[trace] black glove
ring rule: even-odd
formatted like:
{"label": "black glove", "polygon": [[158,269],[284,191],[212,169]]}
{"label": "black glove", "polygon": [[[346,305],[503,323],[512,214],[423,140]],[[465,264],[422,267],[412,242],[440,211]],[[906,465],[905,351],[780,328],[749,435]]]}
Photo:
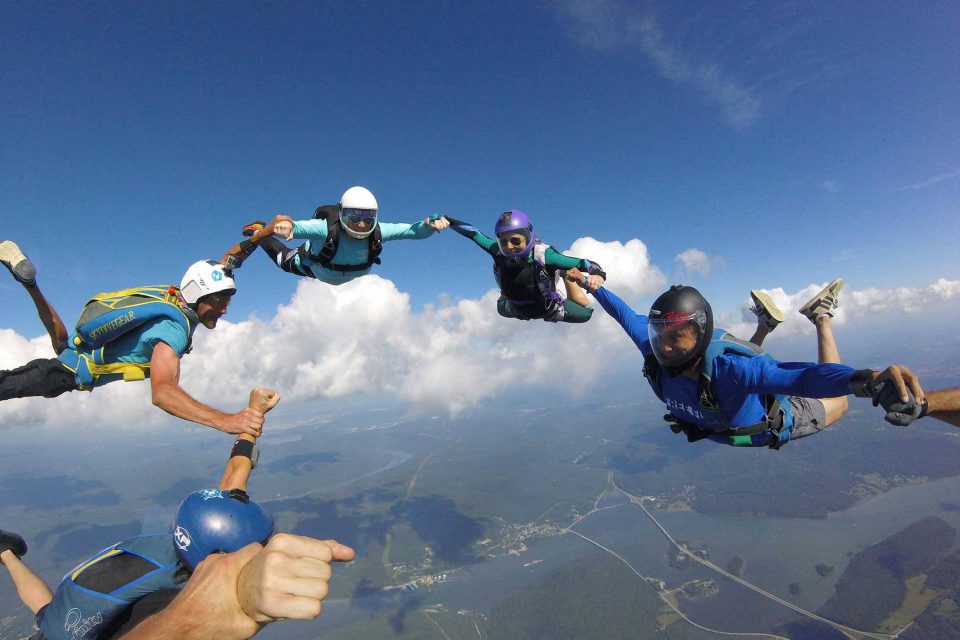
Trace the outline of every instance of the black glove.
{"label": "black glove", "polygon": [[877,391],[873,402],[874,406],[882,406],[886,411],[885,419],[888,423],[898,426],[908,426],[915,420],[925,415],[926,404],[918,404],[911,391],[907,388],[908,402],[902,402],[900,394],[895,384],[885,380],[876,387]]}

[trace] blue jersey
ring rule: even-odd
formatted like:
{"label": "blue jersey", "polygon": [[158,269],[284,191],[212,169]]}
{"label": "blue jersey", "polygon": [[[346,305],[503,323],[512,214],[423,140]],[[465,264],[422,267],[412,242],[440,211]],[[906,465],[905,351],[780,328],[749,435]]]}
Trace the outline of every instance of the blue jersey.
{"label": "blue jersey", "polygon": [[[117,368],[117,372],[109,372],[109,366],[119,363],[134,363],[143,373],[143,377],[149,377],[149,366],[155,346],[159,342],[165,342],[180,358],[185,354],[190,343],[190,338],[182,325],[171,319],[162,318],[150,321],[120,336],[108,343],[101,349],[85,351],[80,347],[68,348],[60,354],[59,358],[64,365],[75,373],[78,387],[87,389],[123,379],[125,375],[122,367]],[[137,379],[130,377],[130,371],[126,372],[127,379]],[[101,373],[99,367],[105,367]]]}
{"label": "blue jersey", "polygon": [[[716,356],[714,363],[713,390],[715,398],[729,425],[735,427],[751,425],[763,421],[765,413],[762,396],[779,394],[815,398],[837,397],[850,394],[849,383],[855,370],[843,364],[820,364],[808,362],[779,362],[768,358],[750,357],[734,354]],[[660,375],[660,382],[665,403],[670,411],[680,419],[705,429],[720,431],[727,429],[727,425],[710,423],[699,409],[698,381],[682,375]],[[636,314],[621,298],[601,287],[594,294],[598,302],[622,327],[645,357],[653,354],[649,341],[647,316]]]}
{"label": "blue jersey", "polygon": [[[369,255],[369,240],[352,238],[346,231],[339,234],[337,253],[333,256],[332,263],[338,265],[362,265],[367,262]],[[307,253],[320,252],[327,239],[327,221],[323,219],[312,219],[293,222],[293,238],[306,240],[304,247]],[[310,273],[316,278],[329,284],[338,285],[369,273],[370,269],[346,272],[331,270],[308,258],[297,255],[294,259],[295,265]],[[413,224],[399,223],[379,223],[382,242],[409,239],[426,239],[437,231],[421,221]]]}

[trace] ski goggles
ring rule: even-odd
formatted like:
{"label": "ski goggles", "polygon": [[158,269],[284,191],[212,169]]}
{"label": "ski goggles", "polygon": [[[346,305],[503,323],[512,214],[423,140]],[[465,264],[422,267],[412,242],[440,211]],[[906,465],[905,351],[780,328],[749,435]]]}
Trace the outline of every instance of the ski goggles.
{"label": "ski goggles", "polygon": [[341,216],[344,221],[349,224],[356,224],[364,222],[370,225],[375,223],[377,215],[377,209],[371,209],[344,208],[341,213]]}

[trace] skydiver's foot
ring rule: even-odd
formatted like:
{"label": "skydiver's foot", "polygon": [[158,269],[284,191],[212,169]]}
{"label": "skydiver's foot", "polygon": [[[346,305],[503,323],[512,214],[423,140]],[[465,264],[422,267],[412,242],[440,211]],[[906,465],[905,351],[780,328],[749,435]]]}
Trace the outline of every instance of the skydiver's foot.
{"label": "skydiver's foot", "polygon": [[257,220],[247,224],[243,227],[242,234],[246,237],[251,237],[258,231],[262,230],[266,226],[265,222]]}
{"label": "skydiver's foot", "polygon": [[764,325],[769,333],[772,331],[781,323],[786,319],[783,312],[778,308],[769,295],[758,290],[751,290],[751,297],[754,303],[750,310],[758,317],[758,321]]}
{"label": "skydiver's foot", "polygon": [[0,261],[11,273],[15,279],[25,286],[34,286],[36,279],[36,268],[13,241],[5,240],[0,243]]}
{"label": "skydiver's foot", "polygon": [[838,278],[829,284],[815,296],[800,308],[799,312],[806,317],[813,323],[816,324],[818,318],[825,315],[832,316],[839,303],[838,299],[839,293],[842,288],[844,283],[842,278]]}
{"label": "skydiver's foot", "polygon": [[27,552],[27,546],[25,541],[20,535],[8,531],[0,530],[0,554],[4,551],[9,550],[18,557],[24,556]]}

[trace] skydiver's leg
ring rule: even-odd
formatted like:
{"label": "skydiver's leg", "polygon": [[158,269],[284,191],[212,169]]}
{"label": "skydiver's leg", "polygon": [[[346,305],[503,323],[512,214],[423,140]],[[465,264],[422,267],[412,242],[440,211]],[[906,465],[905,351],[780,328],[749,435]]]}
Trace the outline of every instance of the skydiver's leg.
{"label": "skydiver's leg", "polygon": [[586,293],[579,285],[564,278],[563,281],[567,295],[567,300],[571,300],[581,307],[590,307],[590,302],[586,295]]}
{"label": "skydiver's leg", "polygon": [[306,267],[301,264],[299,254],[299,247],[295,248],[290,248],[287,246],[276,237],[270,236],[260,241],[260,245],[270,260],[282,270],[299,276],[312,277],[312,273]]}
{"label": "skydiver's leg", "polygon": [[[800,312],[814,323],[817,332],[818,358],[818,363],[841,363],[839,351],[832,329],[832,316],[834,311],[838,306],[838,294],[843,285],[843,279],[837,279],[832,282],[801,308]],[[844,415],[848,408],[848,401],[846,396],[820,399],[825,406],[827,425],[834,423]]]}
{"label": "skydiver's leg", "polygon": [[582,305],[575,301],[568,299],[563,303],[564,311],[562,321],[569,323],[585,323],[592,317],[593,309],[592,307]]}
{"label": "skydiver's leg", "polygon": [[782,312],[773,301],[771,297],[762,291],[758,290],[751,290],[751,296],[753,303],[751,309],[758,319],[758,324],[754,334],[749,341],[757,346],[761,346],[767,335],[773,331],[785,318]]}
{"label": "skydiver's leg", "polygon": [[33,285],[25,286],[25,288],[34,302],[38,315],[46,330],[51,340],[52,345],[55,351],[58,355],[67,348],[68,333],[64,324],[55,309],[45,298],[38,285],[35,282]]}
{"label": "skydiver's leg", "polygon": [[502,317],[514,319],[515,318],[519,318],[515,309],[504,296],[501,295],[497,302],[497,308],[498,312]]}
{"label": "skydiver's leg", "polygon": [[22,602],[35,614],[44,606],[50,603],[53,596],[47,585],[8,548],[0,552],[0,562],[7,570]]}
{"label": "skydiver's leg", "polygon": [[76,381],[73,373],[64,367],[58,359],[37,359],[15,369],[0,371],[0,401],[15,398],[43,396],[48,398],[52,398],[77,389]]}
{"label": "skydiver's leg", "polygon": [[68,335],[65,326],[55,310],[44,297],[36,282],[37,271],[35,266],[20,249],[17,244],[8,240],[0,242],[0,263],[6,267],[17,281],[21,283],[32,298],[40,318],[51,340],[57,355],[65,349]]}

